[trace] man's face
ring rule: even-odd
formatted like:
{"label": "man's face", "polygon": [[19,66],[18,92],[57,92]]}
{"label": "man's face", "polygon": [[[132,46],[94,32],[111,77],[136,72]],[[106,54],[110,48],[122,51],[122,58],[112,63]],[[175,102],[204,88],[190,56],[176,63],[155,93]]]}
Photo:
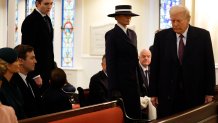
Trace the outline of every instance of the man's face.
{"label": "man's face", "polygon": [[106,59],[105,57],[102,61],[102,63],[101,63],[103,71],[107,72],[106,71]]}
{"label": "man's face", "polygon": [[151,62],[151,52],[148,50],[144,50],[144,51],[140,53],[139,60],[139,62],[144,66],[142,67],[147,67]]}
{"label": "man's face", "polygon": [[131,16],[129,15],[117,15],[115,18],[117,21],[119,23],[125,27],[130,24]]}
{"label": "man's face", "polygon": [[187,28],[188,28],[189,22],[189,18],[184,16],[184,13],[180,12],[175,14],[170,16],[171,17],[172,27],[175,32],[179,34],[180,34],[184,33]]}
{"label": "man's face", "polygon": [[26,55],[26,59],[21,59],[20,62],[21,60],[21,65],[26,72],[29,72],[34,70],[35,69],[35,65],[37,62],[35,58],[35,56],[34,51],[30,52],[27,52]]}
{"label": "man's face", "polygon": [[42,0],[41,3],[37,2],[36,1],[36,5],[39,10],[42,14],[49,14],[49,13],[51,9],[53,4],[53,0]]}

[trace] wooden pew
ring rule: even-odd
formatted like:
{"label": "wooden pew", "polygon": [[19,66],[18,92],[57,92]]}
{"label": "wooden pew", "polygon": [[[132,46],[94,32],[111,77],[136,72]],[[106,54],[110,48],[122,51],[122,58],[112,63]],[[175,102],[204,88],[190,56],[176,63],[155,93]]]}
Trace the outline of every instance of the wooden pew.
{"label": "wooden pew", "polygon": [[83,107],[76,109],[69,110],[55,113],[39,116],[31,118],[20,120],[19,123],[46,123],[58,120],[67,118],[77,116],[84,114],[90,113],[92,112],[96,112],[102,110],[110,109],[116,107],[117,107],[117,101],[110,101],[112,102],[107,102],[99,104],[87,106],[88,107]]}
{"label": "wooden pew", "polygon": [[102,103],[94,105],[87,106],[76,109],[69,110],[51,114],[30,118],[18,121],[20,122],[18,123],[124,123],[125,121],[129,121],[132,123],[144,123],[148,121],[145,119],[135,119],[131,118],[126,115],[125,108],[123,107],[123,103],[121,99],[119,100],[118,100]]}
{"label": "wooden pew", "polygon": [[216,101],[209,103],[198,107],[196,108],[191,109],[184,112],[179,113],[165,118],[156,120],[151,122],[152,123],[218,123],[218,102]]}

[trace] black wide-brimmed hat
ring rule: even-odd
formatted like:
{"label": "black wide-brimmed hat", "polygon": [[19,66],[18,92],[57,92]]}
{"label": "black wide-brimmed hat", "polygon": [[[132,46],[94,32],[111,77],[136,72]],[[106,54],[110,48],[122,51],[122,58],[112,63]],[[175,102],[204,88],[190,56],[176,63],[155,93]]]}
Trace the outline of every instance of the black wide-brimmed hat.
{"label": "black wide-brimmed hat", "polygon": [[131,9],[133,8],[129,5],[118,5],[116,6],[115,7],[115,13],[107,15],[109,16],[107,17],[115,17],[117,15],[125,15],[136,16],[140,16],[138,14],[132,13]]}

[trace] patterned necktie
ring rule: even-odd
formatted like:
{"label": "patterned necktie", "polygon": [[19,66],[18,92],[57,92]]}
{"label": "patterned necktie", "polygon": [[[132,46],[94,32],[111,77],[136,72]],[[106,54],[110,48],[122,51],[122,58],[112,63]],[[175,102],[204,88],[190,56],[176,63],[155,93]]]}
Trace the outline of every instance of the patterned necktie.
{"label": "patterned necktie", "polygon": [[33,96],[34,98],[35,96],[35,95],[31,86],[29,83],[27,77],[26,79],[26,83],[28,88],[31,92]]}
{"label": "patterned necktie", "polygon": [[179,43],[178,56],[180,64],[182,64],[183,57],[184,47],[183,37],[185,36],[181,35],[179,36],[180,38]]}

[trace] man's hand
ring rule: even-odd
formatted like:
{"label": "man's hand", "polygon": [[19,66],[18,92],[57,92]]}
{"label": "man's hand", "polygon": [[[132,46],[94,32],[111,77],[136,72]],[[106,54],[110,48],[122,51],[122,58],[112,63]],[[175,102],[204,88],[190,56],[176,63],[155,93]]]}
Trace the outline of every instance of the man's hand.
{"label": "man's hand", "polygon": [[208,95],[206,95],[205,98],[205,103],[208,103],[214,101],[214,96]]}
{"label": "man's hand", "polygon": [[34,78],[34,80],[36,84],[39,88],[42,86],[42,80],[41,76],[37,76],[39,77]]}
{"label": "man's hand", "polygon": [[153,106],[156,107],[157,107],[158,103],[158,98],[156,97],[151,97],[151,101]]}

